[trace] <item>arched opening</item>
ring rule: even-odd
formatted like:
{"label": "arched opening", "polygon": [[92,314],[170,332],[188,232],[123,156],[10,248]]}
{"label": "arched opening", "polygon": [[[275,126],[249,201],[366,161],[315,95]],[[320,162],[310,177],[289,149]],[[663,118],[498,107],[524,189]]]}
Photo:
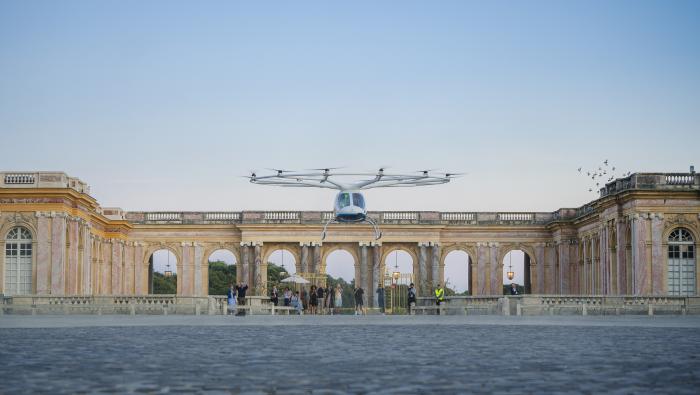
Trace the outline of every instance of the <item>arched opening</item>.
{"label": "arched opening", "polygon": [[[409,252],[400,249],[390,252],[386,257],[384,263],[384,273],[385,305],[385,310],[390,313],[402,313],[407,311],[408,305],[408,289],[411,283],[414,283],[414,263],[413,258]],[[423,293],[431,292],[423,289]]]}
{"label": "arched opening", "polygon": [[[325,263],[325,273],[327,277],[326,284],[327,288],[335,290],[340,286],[342,302],[342,308],[347,309],[355,307],[354,292],[355,284],[356,280],[355,275],[355,267],[356,263],[354,258],[350,252],[339,249],[331,252],[326,258]],[[365,294],[363,300],[367,297],[365,289]],[[336,299],[337,291],[333,298]]]}
{"label": "arched opening", "polygon": [[149,294],[177,294],[177,259],[174,253],[167,249],[161,249],[154,252],[149,259]]}
{"label": "arched opening", "polygon": [[531,293],[530,268],[530,256],[522,250],[512,250],[505,254],[503,261],[503,294],[513,294],[512,289],[514,283],[518,294],[524,294]]}
{"label": "arched opening", "polygon": [[691,296],[696,294],[696,268],[695,247],[694,240],[691,233],[686,228],[677,228],[671,232],[668,238],[668,262],[667,285],[667,291],[669,295]]}
{"label": "arched opening", "polygon": [[295,284],[281,283],[282,280],[296,273],[296,261],[294,256],[289,250],[279,249],[271,252],[267,260],[268,284],[268,289],[272,290],[275,286],[281,294],[286,286],[293,290],[295,288]]}
{"label": "arched opening", "polygon": [[447,254],[445,258],[444,265],[445,291],[446,296],[461,295],[470,295],[471,263],[470,257],[465,251],[459,250],[454,250]]}
{"label": "arched opening", "polygon": [[208,258],[208,295],[226,295],[230,284],[237,284],[237,269],[235,256],[230,250],[221,249],[213,252]]}
{"label": "arched opening", "polygon": [[33,254],[32,243],[32,236],[30,231],[23,227],[15,227],[8,232],[5,239],[5,270],[4,293],[7,295],[21,295],[32,294],[32,258]]}

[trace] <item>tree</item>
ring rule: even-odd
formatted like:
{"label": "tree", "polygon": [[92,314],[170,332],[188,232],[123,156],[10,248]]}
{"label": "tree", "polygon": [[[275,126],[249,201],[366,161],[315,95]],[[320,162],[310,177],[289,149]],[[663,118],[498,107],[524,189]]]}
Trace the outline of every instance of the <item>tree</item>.
{"label": "tree", "polygon": [[209,261],[209,295],[226,295],[230,284],[236,284],[236,269],[235,265],[228,265],[222,261]]}
{"label": "tree", "polygon": [[153,271],[153,294],[177,294],[177,277],[176,273],[171,276],[165,276],[164,274]]}

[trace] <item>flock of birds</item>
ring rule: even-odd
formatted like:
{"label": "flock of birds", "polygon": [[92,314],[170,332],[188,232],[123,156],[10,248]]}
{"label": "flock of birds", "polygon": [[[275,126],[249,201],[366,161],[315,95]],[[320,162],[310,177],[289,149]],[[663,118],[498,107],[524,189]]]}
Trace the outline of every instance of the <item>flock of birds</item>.
{"label": "flock of birds", "polygon": [[[591,180],[591,184],[587,191],[597,193],[601,186],[601,182],[608,183],[618,178],[616,171],[616,167],[609,163],[609,159],[605,159],[596,169],[590,170],[584,170],[582,166],[577,169],[579,174],[583,175]],[[626,177],[632,174],[631,172],[627,172],[618,177]],[[595,183],[595,187],[594,189],[593,183]]]}

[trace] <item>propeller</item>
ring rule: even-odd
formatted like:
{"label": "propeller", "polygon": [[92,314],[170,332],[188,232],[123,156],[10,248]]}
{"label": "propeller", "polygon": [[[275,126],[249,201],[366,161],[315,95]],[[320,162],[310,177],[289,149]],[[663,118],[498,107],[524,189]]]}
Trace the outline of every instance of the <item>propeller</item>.
{"label": "propeller", "polygon": [[294,172],[291,170],[287,170],[271,168],[266,168],[266,170],[269,170],[274,171],[278,173],[278,175],[282,175],[280,174],[285,173]]}
{"label": "propeller", "polygon": [[444,174],[445,177],[449,177],[460,176],[468,174],[469,173],[437,173],[440,174]]}
{"label": "propeller", "polygon": [[304,170],[315,171],[321,171],[328,172],[331,170],[336,170],[345,168],[343,167],[329,167],[327,168],[322,168],[306,169]]}

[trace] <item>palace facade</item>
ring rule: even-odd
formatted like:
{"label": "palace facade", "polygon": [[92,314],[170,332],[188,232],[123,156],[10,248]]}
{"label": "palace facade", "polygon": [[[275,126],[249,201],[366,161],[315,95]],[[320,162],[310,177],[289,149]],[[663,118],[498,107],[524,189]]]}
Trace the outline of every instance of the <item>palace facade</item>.
{"label": "palace facade", "polygon": [[354,260],[356,281],[372,296],[385,271],[384,263],[389,253],[401,249],[412,255],[413,271],[420,294],[427,295],[435,284],[444,282],[444,261],[448,253],[457,250],[467,252],[471,295],[501,295],[503,282],[503,258],[512,249],[525,252],[525,286],[528,293],[550,295],[695,295],[699,294],[697,245],[700,237],[700,175],[693,173],[638,173],[613,181],[600,190],[600,198],[577,208],[564,208],[551,212],[369,212],[383,230],[383,237],[375,242],[370,226],[362,224],[342,224],[334,226],[325,241],[320,240],[322,226],[333,213],[324,211],[132,212],[99,206],[85,182],[61,172],[0,172],[0,295],[147,295],[151,290],[154,251],[168,249],[176,258],[177,294],[183,296],[206,296],[208,291],[208,265],[210,255],[217,250],[229,250],[235,257],[238,280],[248,281],[257,295],[267,295],[267,262],[274,250],[287,250],[294,256],[297,273],[325,273],[327,256],[338,248],[349,252]]}

